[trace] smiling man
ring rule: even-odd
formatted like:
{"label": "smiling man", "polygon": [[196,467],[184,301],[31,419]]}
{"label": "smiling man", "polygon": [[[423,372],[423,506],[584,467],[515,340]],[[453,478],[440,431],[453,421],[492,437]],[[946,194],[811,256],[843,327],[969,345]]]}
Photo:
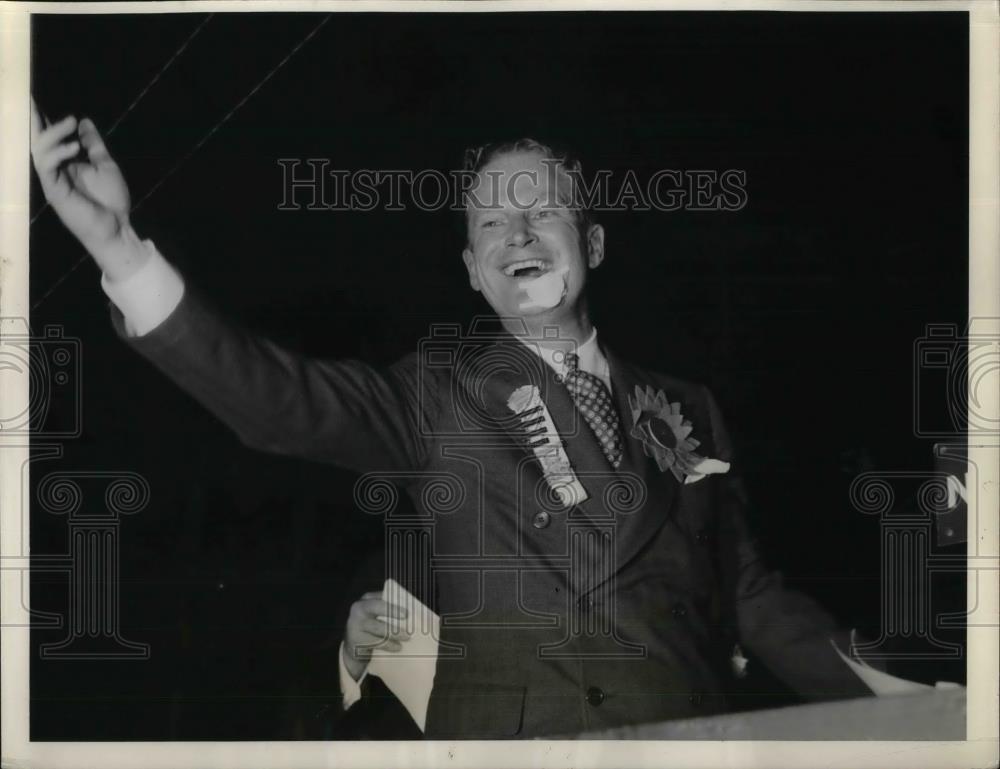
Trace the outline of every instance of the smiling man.
{"label": "smiling man", "polygon": [[[576,200],[574,179],[550,148],[528,139],[473,151],[470,169],[479,179],[468,195],[467,220],[468,242],[463,254],[471,287],[482,295],[512,333],[523,335],[525,328],[531,337],[541,340],[545,328],[558,328],[560,338],[583,343],[593,335],[584,288],[589,270],[599,267],[604,257],[604,229],[589,219]],[[572,171],[578,171],[578,164],[572,163]]]}
{"label": "smiling man", "polygon": [[[49,126],[34,112],[32,154],[46,196],[64,223],[92,254],[103,273],[102,284],[115,305],[114,324],[121,337],[255,448],[338,465],[404,486],[426,526],[413,557],[428,558],[430,601],[441,619],[438,655],[427,707],[425,735],[434,738],[491,738],[565,735],[626,724],[693,717],[731,710],[732,679],[745,651],[807,699],[830,699],[871,694],[837,656],[830,641],[846,650],[849,638],[814,602],[783,588],[780,577],[764,567],[747,529],[737,464],[718,407],[705,387],[631,365],[602,343],[589,318],[586,285],[605,256],[604,230],[581,207],[569,172],[579,168],[573,159],[529,139],[479,149],[469,165],[480,181],[469,201],[464,259],[471,286],[485,297],[502,324],[501,332],[436,339],[428,353],[412,354],[383,370],[358,361],[306,359],[230,324],[193,293],[150,241],[142,241],[130,227],[128,188],[92,123],[68,118]],[[377,596],[365,596],[351,615],[345,647],[352,679],[361,676],[366,660],[356,647],[392,635],[383,618],[392,612]],[[398,649],[402,634],[385,646]]]}

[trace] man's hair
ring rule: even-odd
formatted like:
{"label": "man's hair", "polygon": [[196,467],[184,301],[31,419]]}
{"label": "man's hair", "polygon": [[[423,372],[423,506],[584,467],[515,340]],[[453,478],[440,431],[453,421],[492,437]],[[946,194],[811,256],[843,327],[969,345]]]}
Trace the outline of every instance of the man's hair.
{"label": "man's hair", "polygon": [[[536,153],[547,159],[552,160],[569,175],[571,189],[571,207],[576,215],[578,228],[582,237],[592,222],[586,201],[579,191],[578,185],[583,177],[582,165],[574,152],[568,148],[556,145],[546,144],[529,137],[518,138],[520,139],[489,143],[477,147],[466,149],[464,154],[463,171],[477,174],[498,156],[515,153]],[[463,218],[463,226],[467,226],[467,211]]]}

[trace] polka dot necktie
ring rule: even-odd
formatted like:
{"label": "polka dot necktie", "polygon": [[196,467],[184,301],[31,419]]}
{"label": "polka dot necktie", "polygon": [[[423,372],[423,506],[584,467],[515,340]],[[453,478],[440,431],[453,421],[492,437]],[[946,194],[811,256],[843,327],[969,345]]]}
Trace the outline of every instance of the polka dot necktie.
{"label": "polka dot necktie", "polygon": [[599,442],[606,457],[614,468],[618,468],[623,455],[623,443],[621,438],[619,417],[608,388],[599,377],[579,369],[579,359],[576,354],[568,353],[565,359],[566,370],[564,376],[565,384],[574,402]]}

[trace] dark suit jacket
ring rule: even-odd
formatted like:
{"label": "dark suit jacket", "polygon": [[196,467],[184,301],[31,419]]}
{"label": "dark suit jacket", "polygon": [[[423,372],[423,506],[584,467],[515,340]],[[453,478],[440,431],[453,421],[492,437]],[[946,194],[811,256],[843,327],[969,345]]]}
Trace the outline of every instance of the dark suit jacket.
{"label": "dark suit jacket", "polygon": [[[360,472],[357,501],[362,510],[385,514],[387,547],[403,570],[412,567],[426,583],[442,622],[441,647],[425,735],[434,738],[486,738],[561,735],[623,724],[700,716],[728,709],[730,655],[735,642],[806,699],[826,699],[871,694],[833,653],[831,637],[844,649],[848,642],[829,616],[808,599],[783,588],[780,576],[764,567],[747,527],[735,461],[731,472],[684,486],[644,455],[641,442],[629,436],[632,420],[626,397],[637,386],[663,390],[691,422],[701,455],[733,462],[729,438],[714,399],[704,387],[637,368],[605,349],[625,439],[625,456],[617,471],[611,467],[563,386],[538,357],[510,335],[461,337],[447,330],[385,371],[354,360],[311,360],[296,356],[227,322],[189,289],[177,310],[152,333],[126,341],[230,426],[249,447],[333,464]],[[590,496],[568,510],[547,491],[540,466],[505,403],[513,389],[528,382],[538,387],[561,435],[572,466]],[[394,519],[388,482],[409,492],[420,515],[402,522]]]}

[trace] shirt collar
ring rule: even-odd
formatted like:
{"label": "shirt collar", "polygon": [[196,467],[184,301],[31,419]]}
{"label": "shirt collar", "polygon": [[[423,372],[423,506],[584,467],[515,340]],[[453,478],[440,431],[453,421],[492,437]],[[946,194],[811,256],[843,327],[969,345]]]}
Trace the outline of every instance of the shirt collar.
{"label": "shirt collar", "polygon": [[[607,360],[600,348],[597,339],[597,331],[595,327],[588,339],[577,347],[576,352],[579,358],[579,369],[599,377],[607,383],[609,379],[609,368]],[[549,348],[521,339],[522,343],[536,354],[540,356],[544,362],[557,373],[561,374],[565,373],[566,367],[562,350]]]}

